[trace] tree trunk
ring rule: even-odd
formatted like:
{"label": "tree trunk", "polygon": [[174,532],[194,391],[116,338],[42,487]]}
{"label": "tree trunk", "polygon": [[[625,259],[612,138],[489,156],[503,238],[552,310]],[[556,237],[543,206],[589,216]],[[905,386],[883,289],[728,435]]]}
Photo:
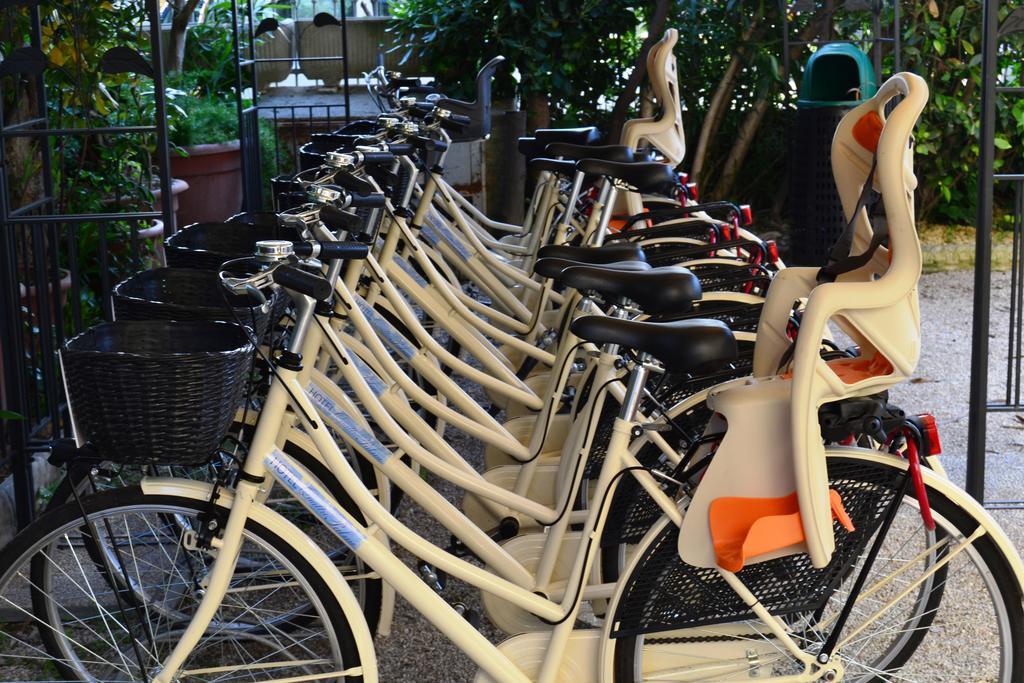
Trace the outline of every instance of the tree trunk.
{"label": "tree trunk", "polygon": [[182,71],[183,66],[186,35],[189,21],[200,0],[178,0],[171,3],[173,10],[173,17],[166,52],[164,67],[166,72],[170,73]]}
{"label": "tree trunk", "polygon": [[546,128],[550,126],[551,117],[550,114],[550,105],[546,95],[538,94],[529,94],[526,99],[527,125],[527,131],[533,131],[539,128]]}
{"label": "tree trunk", "polygon": [[738,131],[737,136],[715,188],[714,196],[719,198],[728,196],[749,149],[757,133],[761,122],[768,108],[774,89],[771,85],[767,85],[763,90],[752,108],[747,114]]}
{"label": "tree trunk", "polygon": [[719,82],[711,101],[708,111],[704,119],[693,160],[690,167],[690,174],[695,182],[701,182],[700,174],[704,168],[706,158],[711,141],[716,136],[727,109],[726,105],[735,89],[738,75],[747,57],[749,43],[758,22],[755,18],[741,36],[741,40],[722,78]]}
{"label": "tree trunk", "polygon": [[649,82],[645,82],[641,87],[640,92],[639,116],[642,118],[649,118],[655,116],[655,106],[656,104],[655,95]]}
{"label": "tree trunk", "polygon": [[648,29],[648,34],[643,42],[632,72],[624,88],[616,100],[611,117],[608,139],[609,143],[618,142],[630,106],[636,98],[638,88],[646,74],[647,55],[652,47],[660,38],[665,29],[669,10],[672,4],[669,0],[657,0],[651,18]]}
{"label": "tree trunk", "polygon": [[[728,195],[731,191],[748,152],[775,92],[775,82],[767,82],[753,107],[746,115],[737,134],[737,138],[724,165],[713,195],[720,198]],[[830,19],[834,10],[827,7],[818,16],[813,19],[801,33],[799,40],[805,42],[812,40],[824,31],[829,31],[831,27]],[[791,47],[790,60],[795,59],[803,48],[803,44]]]}

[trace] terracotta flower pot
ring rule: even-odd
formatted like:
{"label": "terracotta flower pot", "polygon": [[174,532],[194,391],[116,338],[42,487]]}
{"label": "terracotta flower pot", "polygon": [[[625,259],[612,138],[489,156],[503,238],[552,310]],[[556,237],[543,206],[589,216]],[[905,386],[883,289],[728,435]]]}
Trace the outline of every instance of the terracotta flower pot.
{"label": "terracotta flower pot", "polygon": [[154,219],[151,226],[145,228],[141,228],[138,232],[139,238],[152,241],[158,266],[166,266],[166,256],[164,248],[164,223],[160,220]]}
{"label": "terracotta flower pot", "polygon": [[[66,269],[59,269],[60,276],[59,285],[59,306],[52,296],[52,285],[47,277],[47,294],[43,295],[43,301],[49,301],[50,315],[51,324],[59,323],[58,318],[59,313],[64,309],[67,303],[68,293],[72,285],[71,272]],[[28,306],[34,318],[38,321],[40,297],[37,296],[37,289],[34,282],[28,283],[19,283],[19,292],[22,305]]]}
{"label": "terracotta flower pot", "polygon": [[188,181],[190,190],[179,197],[178,222],[179,228],[192,223],[221,221],[240,211],[242,203],[242,161],[240,144],[237,140],[228,143],[199,145],[184,148],[188,156],[171,155],[171,168],[173,176]]}
{"label": "terracotta flower pot", "polygon": [[[184,192],[189,189],[189,184],[182,179],[171,177],[171,192],[172,198],[171,211],[176,217],[175,224],[180,229],[184,224],[177,218],[177,214],[180,204],[180,195]],[[162,190],[158,188],[153,190],[154,202],[154,210],[159,212],[162,208]]]}

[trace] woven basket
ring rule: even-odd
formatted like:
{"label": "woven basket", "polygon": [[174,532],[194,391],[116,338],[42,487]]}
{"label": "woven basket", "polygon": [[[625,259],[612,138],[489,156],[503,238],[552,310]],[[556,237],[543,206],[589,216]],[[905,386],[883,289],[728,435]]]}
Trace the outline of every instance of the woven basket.
{"label": "woven basket", "polygon": [[271,225],[254,225],[238,222],[198,223],[187,226],[167,239],[165,243],[168,263],[171,267],[195,268],[211,270],[219,270],[222,264],[229,260],[253,256],[256,241],[277,239],[298,241],[301,237],[294,227]]}
{"label": "woven basket", "polygon": [[104,459],[119,463],[189,465],[205,463],[215,454],[242,401],[254,350],[244,329],[236,324],[210,321],[120,321],[99,325],[67,341],[61,353],[67,391],[79,436],[93,444]]}
{"label": "woven basket", "polygon": [[176,268],[159,268],[141,272],[119,283],[113,290],[113,305],[117,320],[220,320],[230,322],[240,321],[254,329],[258,339],[263,339],[269,323],[269,313],[264,313],[247,296],[229,293],[224,290],[216,271]]}
{"label": "woven basket", "polygon": [[285,225],[279,215],[272,211],[255,211],[251,212],[244,212],[238,213],[230,217],[225,221],[228,223],[236,223],[267,228],[282,227]]}

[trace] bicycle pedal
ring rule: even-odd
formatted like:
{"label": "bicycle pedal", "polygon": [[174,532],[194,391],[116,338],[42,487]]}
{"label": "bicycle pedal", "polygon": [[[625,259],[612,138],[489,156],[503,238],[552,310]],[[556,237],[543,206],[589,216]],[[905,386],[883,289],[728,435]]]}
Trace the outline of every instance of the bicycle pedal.
{"label": "bicycle pedal", "polygon": [[478,611],[470,608],[462,602],[457,602],[452,604],[453,609],[469,623],[473,628],[478,629],[481,627],[482,621],[481,617]]}
{"label": "bicycle pedal", "polygon": [[460,558],[469,557],[475,557],[475,554],[453,535],[450,538],[450,543],[445,549],[446,552]]}
{"label": "bicycle pedal", "polygon": [[446,573],[421,560],[417,565],[420,574],[426,584],[437,593],[441,593],[445,590],[448,578]]}

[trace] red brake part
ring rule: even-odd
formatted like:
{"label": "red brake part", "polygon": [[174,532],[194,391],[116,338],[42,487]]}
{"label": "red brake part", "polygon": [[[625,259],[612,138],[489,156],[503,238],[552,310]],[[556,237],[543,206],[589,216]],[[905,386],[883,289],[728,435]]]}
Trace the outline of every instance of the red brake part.
{"label": "red brake part", "polygon": [[686,183],[685,186],[688,192],[690,199],[695,202],[699,202],[699,189],[697,183],[692,182],[690,183]]}
{"label": "red brake part", "polygon": [[928,451],[924,456],[936,456],[941,454],[942,450],[940,438],[935,418],[929,414],[923,414],[918,416],[923,426],[923,432],[924,442]]}
{"label": "red brake part", "polygon": [[751,205],[745,204],[740,206],[740,224],[745,227],[751,225],[753,222]]}
{"label": "red brake part", "polygon": [[919,504],[921,516],[925,526],[930,532],[936,528],[929,502],[923,478],[917,444],[913,438],[908,436],[906,443],[906,455],[909,465],[909,470],[917,499]]}

